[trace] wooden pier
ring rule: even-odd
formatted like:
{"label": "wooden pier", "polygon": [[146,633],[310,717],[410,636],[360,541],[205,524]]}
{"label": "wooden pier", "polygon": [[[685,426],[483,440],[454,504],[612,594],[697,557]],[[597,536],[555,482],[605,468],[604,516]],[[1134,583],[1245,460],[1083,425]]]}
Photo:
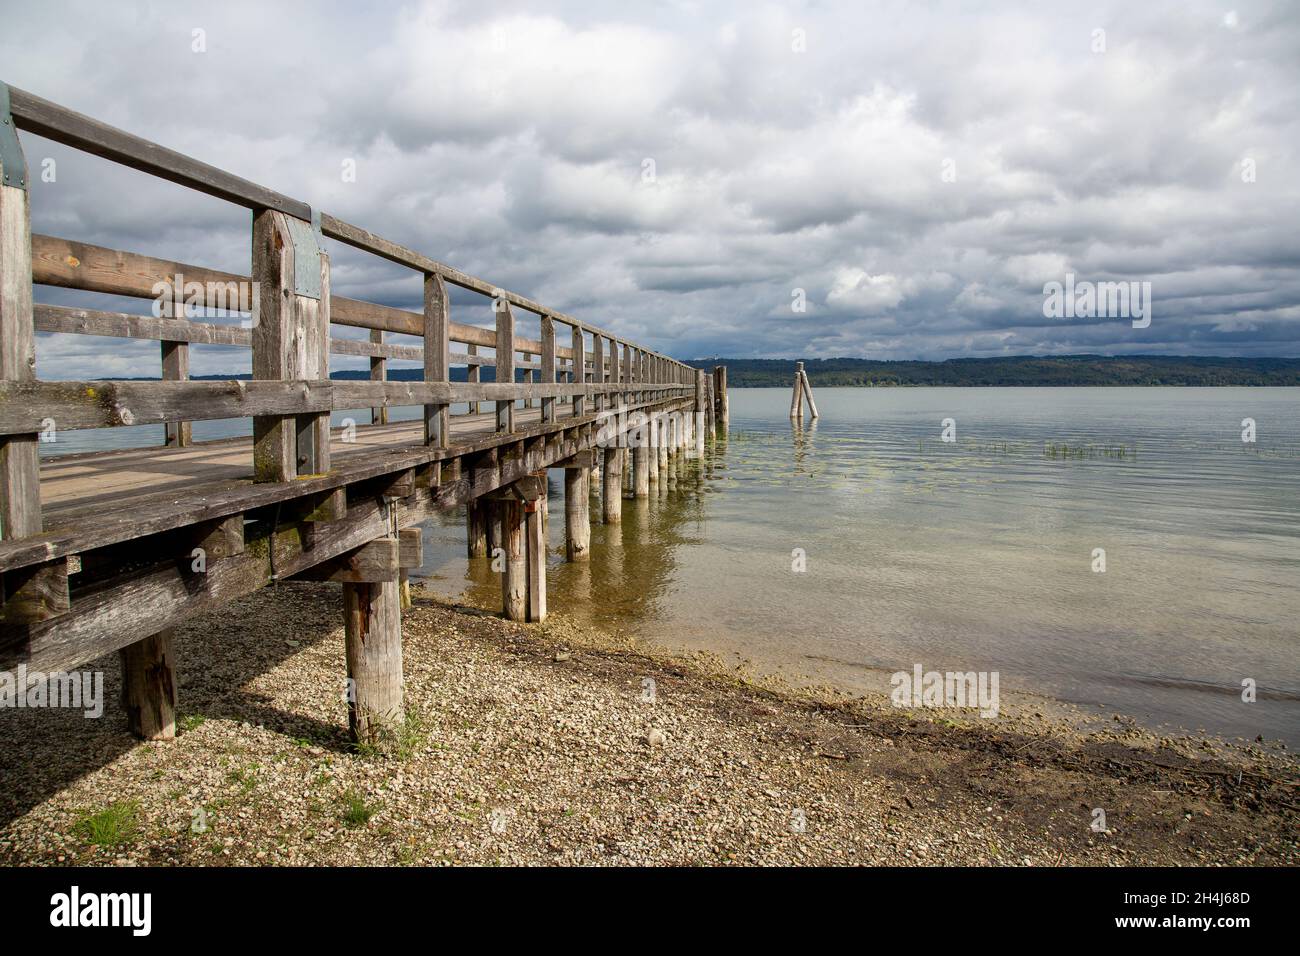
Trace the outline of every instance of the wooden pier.
{"label": "wooden pier", "polygon": [[[419,523],[464,506],[468,556],[500,565],[503,612],[512,619],[542,621],[546,616],[545,469],[564,468],[566,558],[590,560],[590,495],[600,494],[600,521],[618,523],[623,496],[648,497],[652,483],[668,488],[681,457],[696,457],[728,417],[724,368],[708,373],[438,262],[293,199],[0,83],[0,575],[0,670],[68,671],[115,650],[121,653],[127,709],[134,732],[153,739],[173,737],[177,702],[171,628],[191,616],[283,580],[335,581],[343,587],[350,728],[359,741],[382,742],[403,719],[401,615],[406,574],[422,565]],[[245,276],[30,232],[28,174],[16,130],[24,130],[252,210],[250,271]],[[44,381],[37,378],[37,331],[157,340],[160,344],[161,381]],[[333,295],[325,239],[345,244],[423,275],[423,309],[416,312]],[[165,426],[164,446],[40,458],[40,444],[68,431],[154,423]],[[211,344],[251,348],[252,380],[190,381],[188,349]],[[32,303],[33,284],[155,300],[151,316]],[[453,321],[448,285],[480,294],[492,301],[492,328]],[[251,417],[252,437],[193,442],[192,421]],[[248,327],[193,320],[188,310],[223,309],[247,292]],[[369,357],[369,380],[330,379],[330,355]],[[423,362],[422,381],[390,381],[388,360]],[[332,411],[369,410],[370,424],[331,425]],[[422,410],[414,422],[390,422],[389,410],[405,405]],[[367,339],[331,337],[334,325],[367,329]],[[387,343],[385,333],[421,337],[421,346]],[[523,336],[516,319],[537,317],[537,337]],[[451,382],[453,366],[468,367],[468,382]]]}

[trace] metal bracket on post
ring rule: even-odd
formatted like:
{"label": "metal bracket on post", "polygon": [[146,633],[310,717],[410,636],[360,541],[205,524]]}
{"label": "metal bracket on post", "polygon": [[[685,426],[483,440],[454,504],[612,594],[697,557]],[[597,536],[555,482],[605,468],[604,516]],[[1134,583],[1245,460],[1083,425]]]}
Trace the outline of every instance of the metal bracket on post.
{"label": "metal bracket on post", "polygon": [[17,129],[10,110],[10,94],[8,85],[0,82],[0,164],[3,168],[3,185],[27,190],[27,167],[25,157],[17,133]]}
{"label": "metal bracket on post", "polygon": [[294,251],[294,290],[296,294],[319,300],[322,294],[321,271],[322,237],[319,211],[313,209],[310,223],[291,216],[286,216]]}

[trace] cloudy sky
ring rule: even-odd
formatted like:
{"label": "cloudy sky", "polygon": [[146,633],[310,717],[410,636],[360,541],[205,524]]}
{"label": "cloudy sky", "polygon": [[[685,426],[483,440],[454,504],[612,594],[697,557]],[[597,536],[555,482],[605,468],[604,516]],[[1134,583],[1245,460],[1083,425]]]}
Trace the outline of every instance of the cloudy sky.
{"label": "cloudy sky", "polygon": [[[417,3],[385,5],[5,3],[0,79],[273,188],[493,282],[678,356],[934,358],[1086,352],[1300,356],[1300,5],[1268,2],[964,3]],[[54,159],[55,181],[33,185],[33,230],[234,271],[248,270],[249,212],[23,134],[30,166]],[[1153,323],[1043,318],[1043,284],[1070,272],[1079,280],[1151,281]],[[42,378],[157,374],[158,344],[45,335],[37,348]],[[418,276],[336,246],[335,292],[418,309]],[[246,370],[247,352],[195,348],[195,374]],[[38,299],[144,311],[146,304],[38,289]],[[452,300],[458,319],[489,325],[488,306],[469,294]]]}

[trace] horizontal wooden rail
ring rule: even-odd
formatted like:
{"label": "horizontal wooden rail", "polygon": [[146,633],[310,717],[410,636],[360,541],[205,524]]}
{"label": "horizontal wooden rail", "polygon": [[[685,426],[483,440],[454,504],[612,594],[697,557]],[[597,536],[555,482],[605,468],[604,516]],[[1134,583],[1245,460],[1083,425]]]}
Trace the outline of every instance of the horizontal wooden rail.
{"label": "horizontal wooden rail", "polygon": [[[326,236],[348,244],[401,265],[427,273],[440,275],[450,284],[494,298],[499,297],[513,305],[542,316],[622,344],[635,344],[600,328],[544,306],[523,296],[505,290],[421,254],[379,237],[359,227],[347,223],[323,212],[321,218],[322,233]],[[555,353],[563,357],[572,357],[572,350],[560,346]],[[647,354],[681,364],[657,352],[648,351]]]}
{"label": "horizontal wooden rail", "polygon": [[[157,299],[157,283],[172,283],[178,274],[186,284],[193,282],[202,287],[203,294],[191,303],[213,309],[228,308],[230,303],[239,301],[239,286],[251,282],[251,277],[39,234],[32,234],[33,283],[138,298]],[[331,323],[422,337],[425,321],[420,313],[339,296],[330,295]],[[485,347],[495,347],[495,330],[451,321],[451,341]],[[516,351],[539,354],[542,348],[541,341],[517,337]],[[572,360],[572,348],[557,348],[557,356]],[[349,350],[350,354],[385,354]],[[421,355],[412,355],[412,360],[421,361]]]}
{"label": "horizontal wooden rail", "polygon": [[212,166],[123,131],[17,88],[9,87],[10,109],[18,128],[161,178],[251,209],[272,208],[308,221],[312,217],[310,206]]}
{"label": "horizontal wooden rail", "polygon": [[[0,435],[15,435],[135,425],[259,416],[285,416],[376,407],[536,399],[622,392],[620,385],[549,383],[545,384],[398,382],[353,380],[95,381],[0,382]],[[636,391],[666,398],[685,396],[686,386],[637,384]]]}
{"label": "horizontal wooden rail", "polygon": [[[313,212],[309,205],[59,105],[15,87],[10,87],[10,109],[18,128],[253,210],[267,208],[279,210],[302,220],[312,220]],[[492,297],[500,297],[518,307],[624,344],[626,340],[611,333],[424,256],[322,212],[320,219],[322,234],[425,273],[439,275],[454,285]]]}
{"label": "horizontal wooden rail", "polygon": [[[33,307],[35,331],[42,332],[76,334],[198,344],[251,347],[252,331],[246,328],[187,320],[67,307],[38,303]],[[423,348],[352,339],[330,338],[331,353],[422,362]],[[451,353],[451,364],[478,365],[492,364],[493,358],[465,353]],[[518,367],[529,368],[535,366],[525,362]]]}

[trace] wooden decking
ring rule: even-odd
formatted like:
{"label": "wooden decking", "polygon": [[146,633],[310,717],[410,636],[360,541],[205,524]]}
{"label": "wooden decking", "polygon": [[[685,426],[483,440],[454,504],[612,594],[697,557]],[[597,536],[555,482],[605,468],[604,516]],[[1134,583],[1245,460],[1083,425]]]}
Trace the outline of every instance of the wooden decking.
{"label": "wooden decking", "polygon": [[[253,481],[252,436],[198,442],[186,447],[157,447],[91,452],[45,458],[40,467],[40,489],[47,529],[63,527],[98,509],[131,510],[136,499],[150,499],[161,493],[190,499],[217,496]],[[380,425],[357,425],[354,441],[344,441],[342,429],[334,429],[331,438],[331,462],[342,469],[355,460],[372,461],[393,454],[424,449],[423,423],[417,420]],[[495,414],[480,413],[452,416],[449,454],[491,438],[495,432]],[[520,428],[541,422],[541,408],[520,408],[515,413]],[[556,420],[573,417],[571,406],[560,406]]]}
{"label": "wooden decking", "polygon": [[[543,470],[566,469],[566,556],[575,562],[589,559],[588,496],[600,487],[603,522],[620,521],[622,496],[646,497],[657,478],[666,481],[672,456],[698,454],[712,430],[717,379],[662,353],[453,268],[292,199],[0,83],[0,559],[0,669],[66,670],[121,650],[134,730],[144,736],[171,737],[175,706],[170,629],[190,617],[277,582],[299,579],[338,581],[344,592],[350,727],[358,739],[379,739],[402,719],[400,597],[407,572],[421,565],[419,524],[440,513],[466,506],[468,554],[492,560],[501,574],[504,613],[517,620],[542,621],[546,616]],[[28,179],[17,130],[25,130],[252,210],[251,270],[240,275],[30,232]],[[158,340],[161,380],[42,381],[37,332]],[[333,295],[328,240],[412,269],[423,278],[423,303],[418,312]],[[74,430],[164,424],[166,446],[39,458],[40,442]],[[214,344],[251,349],[251,380],[191,381],[189,348]],[[33,287],[44,285],[153,302],[150,315],[33,303]],[[449,285],[491,298],[493,326],[486,328],[453,321]],[[250,418],[252,436],[194,443],[193,421]],[[370,359],[370,379],[332,379],[329,359],[334,353]],[[331,414],[374,409],[382,424],[333,428]],[[422,361],[419,381],[388,381],[389,360]],[[515,309],[536,316],[537,338],[517,334]],[[384,424],[390,408],[418,407],[416,421]],[[241,327],[200,320],[228,315],[232,307],[249,318]],[[333,336],[334,325],[370,330],[367,339]],[[418,337],[419,346],[384,341],[390,332]],[[451,381],[453,365],[466,367],[466,382]],[[451,415],[465,405],[492,413]]]}

